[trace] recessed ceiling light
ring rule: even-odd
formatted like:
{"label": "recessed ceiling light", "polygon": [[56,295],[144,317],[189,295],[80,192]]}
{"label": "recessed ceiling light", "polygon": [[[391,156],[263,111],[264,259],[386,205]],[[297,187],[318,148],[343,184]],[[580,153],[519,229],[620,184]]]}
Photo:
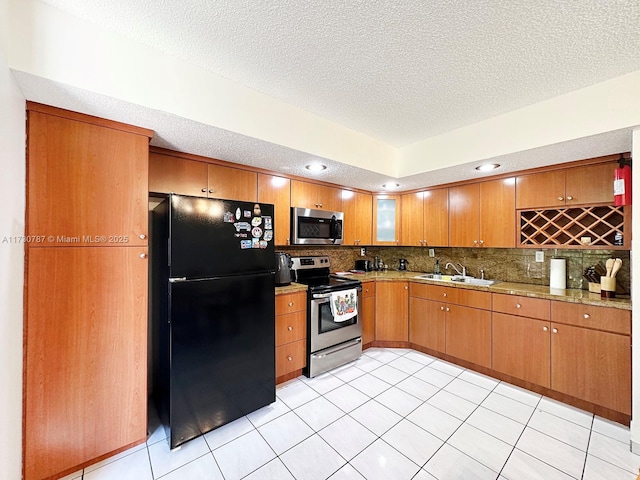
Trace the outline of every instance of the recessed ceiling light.
{"label": "recessed ceiling light", "polygon": [[310,171],[315,172],[319,172],[325,170],[327,167],[325,165],[317,163],[313,163],[315,164],[310,164],[305,167],[307,169]]}
{"label": "recessed ceiling light", "polygon": [[388,183],[382,185],[383,188],[391,190],[391,189],[395,189],[401,186],[397,183]]}
{"label": "recessed ceiling light", "polygon": [[484,164],[474,168],[476,169],[476,170],[484,172],[486,171],[490,171],[496,169],[500,167],[500,164]]}

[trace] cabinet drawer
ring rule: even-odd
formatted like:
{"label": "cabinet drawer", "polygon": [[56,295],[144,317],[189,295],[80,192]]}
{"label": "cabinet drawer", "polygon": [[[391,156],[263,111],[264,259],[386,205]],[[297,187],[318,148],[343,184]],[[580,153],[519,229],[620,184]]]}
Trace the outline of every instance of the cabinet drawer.
{"label": "cabinet drawer", "polygon": [[630,335],[631,331],[631,311],[612,308],[553,301],[551,304],[551,317],[554,322],[613,332],[626,335]]}
{"label": "cabinet drawer", "polygon": [[306,338],[306,311],[299,311],[293,313],[276,316],[276,346],[286,344]]}
{"label": "cabinet drawer", "polygon": [[480,291],[462,288],[416,283],[411,282],[410,285],[410,296],[452,304],[487,310],[491,310],[491,293]]}
{"label": "cabinet drawer", "polygon": [[371,281],[373,282],[366,282],[362,284],[362,296],[363,298],[375,296],[375,282]]}
{"label": "cabinet drawer", "polygon": [[305,367],[306,365],[306,340],[301,340],[276,347],[276,378],[286,374]]}
{"label": "cabinet drawer", "polygon": [[533,298],[520,296],[500,294],[493,294],[493,311],[531,318],[546,320],[550,320],[550,301],[545,299]]}
{"label": "cabinet drawer", "polygon": [[281,315],[301,311],[306,311],[307,306],[306,301],[307,299],[306,292],[299,292],[299,293],[276,295],[276,315]]}

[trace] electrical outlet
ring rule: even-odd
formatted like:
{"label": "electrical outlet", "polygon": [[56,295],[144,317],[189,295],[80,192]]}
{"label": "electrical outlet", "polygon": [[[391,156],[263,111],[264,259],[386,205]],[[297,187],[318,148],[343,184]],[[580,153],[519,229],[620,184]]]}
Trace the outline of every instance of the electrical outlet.
{"label": "electrical outlet", "polygon": [[543,263],[544,261],[544,251],[536,251],[535,254],[535,262],[539,263]]}
{"label": "electrical outlet", "polygon": [[360,252],[360,256],[366,256],[366,249],[365,247],[361,247]]}
{"label": "electrical outlet", "polygon": [[432,248],[431,247],[428,251],[429,258],[430,257],[435,257],[435,250]]}

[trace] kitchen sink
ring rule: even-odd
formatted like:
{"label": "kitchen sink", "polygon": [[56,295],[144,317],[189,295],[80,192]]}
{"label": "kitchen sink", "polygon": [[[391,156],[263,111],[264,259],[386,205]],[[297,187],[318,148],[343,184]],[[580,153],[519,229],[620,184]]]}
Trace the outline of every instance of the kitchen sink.
{"label": "kitchen sink", "polygon": [[484,286],[488,286],[493,285],[500,282],[497,280],[493,280],[477,278],[470,276],[456,275],[452,276],[448,275],[432,274],[424,274],[413,277],[417,279],[422,279],[438,281],[449,283],[464,283],[469,285]]}

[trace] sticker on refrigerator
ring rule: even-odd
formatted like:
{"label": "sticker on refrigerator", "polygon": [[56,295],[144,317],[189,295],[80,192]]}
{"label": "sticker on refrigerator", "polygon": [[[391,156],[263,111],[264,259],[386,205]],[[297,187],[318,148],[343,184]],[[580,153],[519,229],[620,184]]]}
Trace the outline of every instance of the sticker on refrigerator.
{"label": "sticker on refrigerator", "polygon": [[251,222],[251,225],[255,227],[261,225],[262,221],[262,218],[260,217],[254,217]]}
{"label": "sticker on refrigerator", "polygon": [[241,211],[239,207],[236,210],[235,215],[237,220],[240,220],[241,216]]}
{"label": "sticker on refrigerator", "polygon": [[253,238],[252,241],[252,248],[260,248],[260,239],[258,238]]}
{"label": "sticker on refrigerator", "polygon": [[244,213],[243,214],[244,218],[251,218],[252,216],[252,215],[251,211],[247,210],[246,210],[242,212]]}
{"label": "sticker on refrigerator", "polygon": [[266,242],[271,241],[273,238],[273,231],[271,230],[266,230],[263,237]]}
{"label": "sticker on refrigerator", "polygon": [[239,223],[235,223],[234,226],[238,232],[245,231],[249,232],[250,230],[251,232],[251,225],[247,222],[237,222]]}
{"label": "sticker on refrigerator", "polygon": [[223,217],[223,222],[228,223],[234,223],[235,221],[235,217],[233,213],[231,212],[226,212]]}
{"label": "sticker on refrigerator", "polygon": [[252,240],[241,240],[240,243],[241,249],[251,249],[252,247]]}
{"label": "sticker on refrigerator", "polygon": [[253,214],[256,216],[260,216],[261,214],[261,208],[259,204],[254,204]]}
{"label": "sticker on refrigerator", "polygon": [[267,248],[268,242],[264,240],[261,240],[259,243],[259,245],[260,249],[264,249]]}
{"label": "sticker on refrigerator", "polygon": [[264,222],[264,228],[267,230],[271,230],[272,228],[272,217],[270,216],[266,216],[262,217],[262,218]]}
{"label": "sticker on refrigerator", "polygon": [[262,236],[263,230],[259,227],[254,227],[251,231],[253,237],[257,237],[258,238]]}

